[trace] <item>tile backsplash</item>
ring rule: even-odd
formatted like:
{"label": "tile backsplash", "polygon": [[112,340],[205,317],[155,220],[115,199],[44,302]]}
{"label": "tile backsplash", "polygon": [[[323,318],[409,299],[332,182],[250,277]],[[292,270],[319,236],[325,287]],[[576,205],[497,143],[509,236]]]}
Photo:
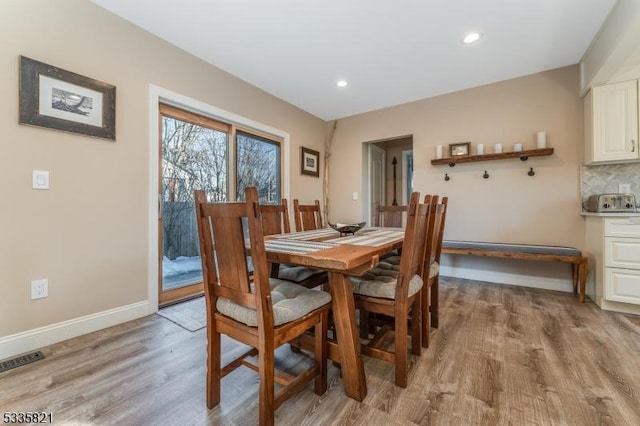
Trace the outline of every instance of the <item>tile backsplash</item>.
{"label": "tile backsplash", "polygon": [[631,188],[631,193],[635,195],[636,204],[640,204],[640,163],[627,163],[625,164],[595,165],[588,165],[582,166],[582,182],[581,193],[583,202],[587,200],[590,195],[605,193],[619,193],[618,184],[630,184]]}

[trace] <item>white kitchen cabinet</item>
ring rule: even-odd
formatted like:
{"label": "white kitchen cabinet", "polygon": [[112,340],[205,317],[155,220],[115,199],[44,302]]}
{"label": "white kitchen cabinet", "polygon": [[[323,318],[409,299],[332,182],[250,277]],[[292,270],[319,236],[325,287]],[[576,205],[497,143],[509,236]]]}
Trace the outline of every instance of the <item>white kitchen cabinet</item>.
{"label": "white kitchen cabinet", "polygon": [[638,143],[639,123],[639,111],[638,107],[639,89],[637,79],[603,86],[594,87],[587,95],[584,102],[586,147],[585,152],[585,160],[586,164],[597,163],[610,163],[630,161],[640,159]]}
{"label": "white kitchen cabinet", "polygon": [[606,300],[634,304],[640,304],[640,270],[636,270],[612,268],[606,268],[606,286],[605,290]]}
{"label": "white kitchen cabinet", "polygon": [[633,313],[640,313],[640,216],[632,215],[628,217],[613,217],[591,216],[586,218],[586,243],[590,264],[589,280],[594,284],[593,292],[589,295],[602,309]]}

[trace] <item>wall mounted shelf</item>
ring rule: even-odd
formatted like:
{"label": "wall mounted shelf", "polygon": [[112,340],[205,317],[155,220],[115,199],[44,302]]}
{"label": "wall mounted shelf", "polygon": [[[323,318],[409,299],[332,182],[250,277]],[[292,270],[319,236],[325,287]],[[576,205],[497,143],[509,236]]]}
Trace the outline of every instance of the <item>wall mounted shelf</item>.
{"label": "wall mounted shelf", "polygon": [[529,157],[553,155],[554,148],[545,148],[543,149],[537,149],[511,152],[495,153],[479,155],[470,155],[451,157],[431,160],[431,165],[440,165],[447,164],[451,167],[455,166],[455,164],[462,163],[486,161],[514,158],[519,158],[523,161],[527,161]]}

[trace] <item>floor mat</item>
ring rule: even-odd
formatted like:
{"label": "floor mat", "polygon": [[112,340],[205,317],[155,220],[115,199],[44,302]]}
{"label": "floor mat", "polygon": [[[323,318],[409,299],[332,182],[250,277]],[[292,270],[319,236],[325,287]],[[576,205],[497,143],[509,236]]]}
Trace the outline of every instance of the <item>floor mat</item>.
{"label": "floor mat", "polygon": [[204,295],[200,297],[172,305],[159,309],[158,314],[159,315],[192,332],[202,329],[206,326],[205,305]]}

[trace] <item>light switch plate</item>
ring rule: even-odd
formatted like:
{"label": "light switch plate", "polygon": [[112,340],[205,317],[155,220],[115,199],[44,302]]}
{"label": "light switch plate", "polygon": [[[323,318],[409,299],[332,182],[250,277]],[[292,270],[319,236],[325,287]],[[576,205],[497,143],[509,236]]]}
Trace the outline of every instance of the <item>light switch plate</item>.
{"label": "light switch plate", "polygon": [[353,192],[352,195],[352,199],[355,200],[353,201],[358,200],[358,192]]}
{"label": "light switch plate", "polygon": [[49,189],[49,172],[40,170],[32,170],[32,189],[38,189],[45,190]]}

